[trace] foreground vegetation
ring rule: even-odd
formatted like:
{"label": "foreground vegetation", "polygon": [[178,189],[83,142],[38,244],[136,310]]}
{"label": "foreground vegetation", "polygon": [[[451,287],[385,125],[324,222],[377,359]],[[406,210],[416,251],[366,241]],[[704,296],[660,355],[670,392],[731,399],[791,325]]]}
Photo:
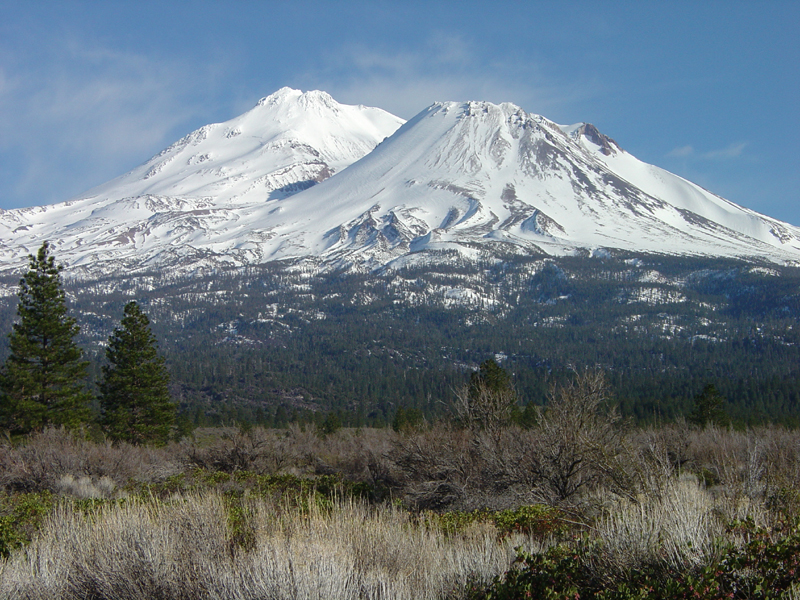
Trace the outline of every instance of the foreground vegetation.
{"label": "foreground vegetation", "polygon": [[167,374],[147,318],[134,301],[126,304],[121,325],[110,335],[94,408],[84,379],[88,365],[74,340],[78,325],[67,313],[59,272],[45,242],[20,285],[19,319],[10,336],[11,353],[0,371],[0,425],[7,435],[0,447],[0,598],[122,599],[157,598],[431,598],[477,600],[531,597],[618,600],[638,598],[797,598],[800,573],[800,432],[776,426],[750,428],[739,418],[732,429],[724,398],[712,383],[696,396],[685,420],[642,430],[619,418],[603,370],[577,370],[550,385],[545,406],[520,402],[511,375],[493,360],[484,361],[443,406],[447,414],[429,423],[430,413],[417,406],[396,406],[390,427],[342,429],[342,411],[315,411],[315,420],[300,419],[285,429],[267,429],[246,421],[240,428],[189,431],[175,426]]}
{"label": "foreground vegetation", "polygon": [[[800,433],[773,426],[743,431],[675,424],[658,428],[626,430],[601,410],[586,416],[587,428],[548,429],[546,419],[527,431],[506,423],[496,428],[421,424],[403,429],[342,429],[326,435],[316,428],[198,430],[193,439],[159,448],[92,442],[61,429],[49,429],[0,447],[0,548],[0,597],[9,598],[633,598],[796,598],[800,556]],[[553,467],[571,447],[573,471]]]}

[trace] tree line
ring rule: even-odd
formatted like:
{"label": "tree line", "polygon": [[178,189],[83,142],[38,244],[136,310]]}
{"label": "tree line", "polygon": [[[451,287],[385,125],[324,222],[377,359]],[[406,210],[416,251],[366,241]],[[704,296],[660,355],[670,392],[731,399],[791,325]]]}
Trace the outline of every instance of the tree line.
{"label": "tree line", "polygon": [[[284,428],[291,421],[321,425],[331,412],[345,426],[406,427],[405,422],[447,418],[471,364],[476,365],[499,349],[509,350],[504,366],[512,375],[521,420],[528,423],[536,405],[546,404],[550,385],[570,380],[570,365],[602,366],[618,400],[622,415],[644,423],[691,416],[700,382],[715,382],[715,391],[736,426],[774,420],[796,426],[800,388],[796,367],[800,337],[788,326],[793,314],[776,321],[756,321],[766,330],[782,334],[779,340],[742,331],[751,320],[728,316],[713,333],[730,341],[710,341],[686,336],[665,340],[656,335],[665,317],[688,326],[711,310],[694,304],[646,307],[599,300],[611,296],[615,284],[584,277],[561,278],[554,267],[534,276],[518,307],[500,319],[488,314],[486,320],[464,324],[472,315],[467,309],[399,306],[387,295],[365,307],[326,297],[348,298],[358,291],[363,278],[323,277],[314,281],[310,297],[293,295],[284,275],[272,270],[253,280],[224,275],[184,282],[166,292],[149,292],[134,286],[118,289],[96,284],[92,291],[64,286],[95,330],[109,330],[104,307],[133,293],[140,301],[155,298],[149,310],[171,373],[173,400],[180,403],[181,414],[150,420],[186,427],[237,422]],[[77,374],[65,374],[86,397],[74,411],[45,396],[29,406],[3,382],[14,363],[16,341],[7,346],[10,356],[0,377],[0,427],[18,433],[50,425],[88,424],[116,439],[151,440],[126,423],[134,412],[144,418],[146,410],[133,411],[124,393],[101,387],[107,376],[94,362]],[[265,302],[289,307],[273,319],[261,319]],[[21,297],[37,278],[33,265],[20,286]],[[12,338],[23,324],[24,301],[20,298]],[[119,359],[111,358],[113,334],[105,350],[109,369]],[[71,319],[73,330],[67,334],[73,352],[81,352],[73,342],[77,324]],[[568,300],[541,304],[541,298],[571,295]],[[563,328],[545,326],[550,318],[563,320]],[[629,330],[631,314],[644,333]],[[316,310],[325,313],[325,319],[303,318]],[[234,334],[219,328],[231,322]],[[4,320],[11,327],[11,305]],[[66,313],[60,279],[61,309]],[[86,387],[87,378],[99,382]],[[143,389],[141,380],[132,389]]]}
{"label": "tree line", "polygon": [[[727,399],[730,416],[739,427],[774,421],[798,428],[800,331],[796,326],[798,310],[793,308],[800,278],[799,270],[782,268],[780,278],[750,273],[751,265],[724,260],[650,257],[646,266],[633,272],[623,260],[557,259],[563,278],[554,265],[531,275],[524,258],[494,267],[479,264],[469,269],[437,265],[433,271],[405,270],[401,279],[424,291],[426,281],[449,286],[463,285],[464,272],[473,280],[501,281],[503,307],[491,310],[431,304],[407,305],[395,291],[393,274],[323,274],[298,282],[272,264],[239,276],[228,272],[179,282],[173,287],[140,292],[151,297],[154,329],[163,342],[175,389],[179,386],[181,407],[207,424],[250,419],[269,426],[279,422],[279,407],[301,419],[315,417],[285,397],[286,390],[299,391],[322,411],[342,411],[346,426],[385,425],[399,408],[422,410],[427,418],[440,418],[466,376],[486,358],[502,350],[522,401],[545,404],[550,384],[570,379],[570,366],[602,366],[619,401],[622,414],[644,424],[689,416],[694,395],[710,380]],[[664,304],[627,301],[652,285],[667,291],[680,288],[687,301]],[[686,285],[639,283],[637,278],[650,267]],[[366,288],[373,297],[364,305],[357,300]],[[262,314],[266,305],[279,306],[276,314]],[[762,302],[762,292],[775,291],[771,302]],[[84,294],[85,306],[91,306],[93,295]],[[363,403],[365,420],[358,416]]]}
{"label": "tree line", "polygon": [[44,242],[35,256],[29,255],[29,270],[19,282],[18,322],[13,324],[9,339],[10,353],[0,372],[0,427],[15,435],[24,434],[49,426],[62,426],[72,429],[97,426],[111,439],[139,444],[167,442],[175,420],[176,408],[169,395],[169,377],[147,317],[134,300],[126,304],[120,324],[109,337],[106,348],[107,365],[103,366],[96,399],[88,388],[87,362],[74,339],[79,330],[76,320],[68,314],[61,276],[63,265],[57,265],[48,242]]}

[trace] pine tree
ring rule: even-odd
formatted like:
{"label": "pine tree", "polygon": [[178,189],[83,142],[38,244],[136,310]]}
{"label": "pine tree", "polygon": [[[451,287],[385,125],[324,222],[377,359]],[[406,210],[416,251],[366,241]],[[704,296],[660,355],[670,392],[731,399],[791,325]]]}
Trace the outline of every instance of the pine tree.
{"label": "pine tree", "polygon": [[103,379],[100,385],[101,422],[111,438],[138,444],[149,443],[162,444],[167,441],[175,419],[176,409],[169,396],[169,376],[166,370],[163,357],[158,355],[156,340],[150,329],[149,320],[134,300],[125,306],[121,327],[116,329],[110,337],[106,353],[109,364],[103,367]]}
{"label": "pine tree", "polygon": [[703,428],[709,425],[726,426],[729,424],[730,420],[725,410],[725,400],[716,389],[715,385],[711,384],[707,384],[701,393],[694,398],[694,406],[688,418],[689,422],[698,425]]}
{"label": "pine tree", "polygon": [[478,371],[472,373],[469,383],[456,393],[455,410],[457,421],[465,427],[497,431],[508,424],[514,418],[515,412],[519,410],[517,406],[517,396],[512,384],[510,375],[494,360],[490,359],[482,363]]}
{"label": "pine tree", "polygon": [[473,372],[470,377],[469,388],[470,394],[477,397],[480,393],[482,388],[486,388],[493,393],[499,394],[508,393],[514,396],[513,388],[510,374],[504,369],[493,359],[489,359],[481,363],[478,371]]}
{"label": "pine tree", "polygon": [[0,374],[0,421],[3,427],[14,433],[25,433],[49,425],[62,425],[73,428],[89,420],[90,412],[88,407],[90,396],[84,385],[88,362],[82,360],[82,353],[73,340],[79,329],[74,318],[68,317],[65,297],[60,276],[63,266],[55,264],[48,242],[44,242],[36,256],[29,256],[30,264],[29,270],[20,282],[18,312],[19,322],[14,324],[9,336],[10,354]]}

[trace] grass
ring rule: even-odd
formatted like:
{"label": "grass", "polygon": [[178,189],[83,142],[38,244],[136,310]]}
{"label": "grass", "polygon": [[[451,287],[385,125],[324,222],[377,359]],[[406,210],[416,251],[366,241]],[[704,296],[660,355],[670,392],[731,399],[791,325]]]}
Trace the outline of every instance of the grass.
{"label": "grass", "polygon": [[[677,424],[649,430],[617,430],[606,445],[598,445],[590,427],[576,443],[565,444],[557,430],[463,430],[440,425],[397,433],[391,430],[340,430],[325,436],[301,429],[204,432],[202,440],[155,449],[90,442],[60,430],[47,430],[15,444],[0,444],[0,598],[38,599],[327,598],[472,598],[572,597],[625,600],[644,597],[695,598],[798,598],[797,580],[800,567],[800,432],[768,427],[743,432],[713,428],[702,430]],[[568,481],[554,468],[563,455],[583,461]]]}
{"label": "grass", "polygon": [[198,496],[179,496],[166,501],[135,501],[102,505],[86,515],[62,502],[46,520],[35,540],[0,567],[0,597],[25,599],[86,598],[125,600],[159,598],[335,598],[344,600],[361,598],[434,599],[456,593],[464,581],[475,579],[486,582],[506,569],[514,554],[514,547],[527,541],[520,534],[499,540],[494,527],[480,522],[467,526],[456,536],[419,524],[409,512],[390,506],[373,507],[355,499],[321,502],[312,497],[303,505],[288,508],[254,496],[239,497],[234,505],[229,498],[214,491]]}

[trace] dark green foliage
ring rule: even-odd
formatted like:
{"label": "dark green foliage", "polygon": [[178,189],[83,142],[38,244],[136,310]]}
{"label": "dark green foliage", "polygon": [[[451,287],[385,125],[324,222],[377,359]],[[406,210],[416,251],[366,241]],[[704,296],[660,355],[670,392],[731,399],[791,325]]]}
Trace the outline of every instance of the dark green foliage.
{"label": "dark green foliage", "polygon": [[460,534],[469,526],[478,522],[490,522],[496,527],[499,537],[505,537],[515,533],[521,533],[532,536],[542,537],[563,535],[568,529],[563,513],[556,508],[539,504],[523,505],[517,508],[498,511],[490,511],[486,509],[479,509],[467,512],[461,511],[450,511],[439,514],[431,512],[424,515],[424,521],[428,527],[435,527],[450,535]]}
{"label": "dark green foliage", "polygon": [[149,321],[136,302],[132,301],[125,306],[120,328],[116,329],[110,338],[106,352],[109,364],[103,367],[103,379],[100,385],[100,402],[102,410],[102,424],[108,435],[115,440],[122,440],[137,444],[166,442],[175,419],[176,409],[170,398],[169,387],[169,376],[166,370],[163,357],[158,355],[156,339],[150,330]]}
{"label": "dark green foliage", "polygon": [[53,507],[53,497],[49,492],[35,493],[12,493],[0,492],[0,559],[9,557],[12,551],[27,544],[45,516],[50,513]]}
{"label": "dark green foliage", "polygon": [[19,322],[14,324],[9,339],[10,354],[0,375],[0,417],[3,427],[15,433],[24,433],[50,425],[62,425],[73,428],[87,422],[90,415],[88,404],[90,397],[84,386],[87,364],[73,338],[78,334],[79,328],[74,318],[67,316],[65,293],[62,288],[60,274],[63,267],[56,264],[45,241],[34,258],[31,254],[29,270],[19,283],[17,314]]}
{"label": "dark green foliage", "polygon": [[524,429],[529,429],[535,426],[538,421],[538,411],[536,405],[529,401],[522,410],[517,409],[512,416],[512,421]]}
{"label": "dark green foliage", "polygon": [[517,508],[500,511],[494,514],[493,521],[501,535],[509,535],[513,533],[521,533],[540,537],[564,534],[567,530],[567,525],[564,519],[564,515],[556,508],[546,505],[537,504],[533,505],[524,505]]}
{"label": "dark green foliage", "polygon": [[333,434],[341,428],[341,418],[334,412],[329,412],[320,425],[319,430],[323,436]]}
{"label": "dark green foliage", "polygon": [[420,409],[414,408],[407,408],[399,407],[396,412],[391,424],[393,430],[397,432],[410,432],[419,430],[425,423],[424,415]]}
{"label": "dark green foliage", "polygon": [[519,549],[514,565],[504,576],[498,577],[488,589],[472,591],[471,600],[516,600],[525,598],[571,600],[578,598],[586,598],[579,586],[582,570],[578,555],[566,546],[556,546],[543,553],[532,555]]}
{"label": "dark green foliage", "polygon": [[699,395],[695,396],[693,409],[688,418],[689,422],[704,428],[708,425],[712,425],[723,426],[728,425],[730,421],[725,410],[725,400],[719,393],[713,384],[707,384]]}
{"label": "dark green foliage", "polygon": [[543,553],[531,554],[519,549],[513,568],[484,589],[474,588],[467,591],[471,600],[513,600],[527,598],[602,600],[717,600],[724,598],[747,600],[770,600],[784,598],[797,582],[800,571],[800,528],[796,525],[770,532],[757,528],[751,523],[739,523],[739,534],[750,540],[742,547],[730,547],[710,563],[681,571],[665,565],[646,565],[623,574],[600,576],[590,568],[594,554],[603,550],[590,542],[552,547]]}
{"label": "dark green foliage", "polygon": [[731,551],[727,557],[721,561],[720,569],[724,577],[722,584],[730,591],[738,590],[738,597],[755,598],[781,598],[786,591],[800,580],[800,522],[778,529],[777,533],[754,527],[752,522],[744,522],[737,525],[751,538],[743,549]]}
{"label": "dark green foliage", "polygon": [[230,537],[229,542],[229,550],[233,556],[238,552],[248,552],[254,549],[256,545],[256,531],[253,525],[254,519],[252,507],[248,505],[243,490],[227,490],[223,496],[227,517],[227,523]]}
{"label": "dark green foliage", "polygon": [[472,373],[470,377],[469,390],[470,396],[476,398],[480,395],[482,387],[495,394],[510,393],[515,396],[513,388],[510,374],[505,370],[492,358],[481,363],[478,371]]}
{"label": "dark green foliage", "polygon": [[175,442],[185,438],[194,439],[194,432],[196,425],[191,419],[189,415],[184,412],[176,413],[175,421],[174,436]]}

